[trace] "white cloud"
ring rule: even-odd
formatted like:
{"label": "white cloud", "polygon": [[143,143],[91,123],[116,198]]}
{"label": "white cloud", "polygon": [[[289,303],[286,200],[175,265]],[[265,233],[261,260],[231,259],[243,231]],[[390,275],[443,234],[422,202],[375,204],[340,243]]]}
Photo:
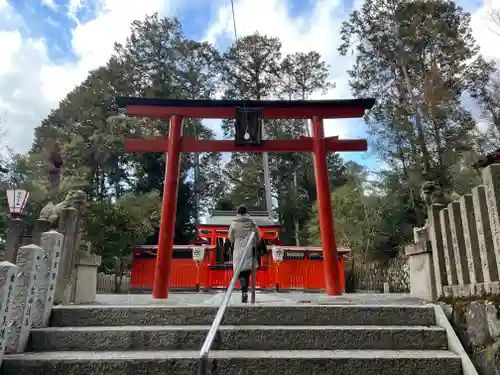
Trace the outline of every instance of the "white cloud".
{"label": "white cloud", "polygon": [[[291,17],[288,7],[289,2],[284,0],[237,0],[235,4],[235,10],[236,26],[238,37],[250,34],[256,31],[263,34],[280,38],[282,42],[282,50],[284,54],[298,52],[305,52],[313,50],[319,52],[330,65],[330,80],[336,84],[335,88],[330,90],[324,95],[314,95],[311,99],[329,98],[340,99],[353,97],[349,92],[348,81],[346,71],[352,64],[352,58],[339,56],[337,49],[340,44],[340,30],[341,24],[349,10],[344,8],[344,2],[340,0],[317,0],[313,8],[307,16]],[[217,20],[209,29],[206,34],[206,39],[213,42],[222,37],[234,38],[234,32],[231,5],[230,4],[219,9]],[[325,131],[327,135],[337,135],[341,137],[346,137],[349,131],[349,120],[326,120],[325,125]]]}
{"label": "white cloud", "polygon": [[[56,107],[59,100],[84,79],[89,71],[105,63],[112,53],[114,42],[123,42],[128,35],[130,23],[155,12],[166,13],[168,0],[150,0],[141,2],[117,0],[104,0],[100,7],[100,13],[97,19],[78,25],[73,32],[72,45],[78,58],[77,62],[58,65],[52,63],[48,58],[43,40],[23,39],[18,32],[0,31],[0,44],[2,48],[2,57],[0,61],[0,112],[5,112],[7,127],[7,144],[18,152],[24,152],[30,148],[33,137],[33,130],[48,113],[50,109]],[[4,0],[0,0],[0,11],[3,17],[13,17],[13,11]],[[70,10],[74,15],[83,3],[79,0],[70,0]],[[23,26],[19,20],[19,27]]]}
{"label": "white cloud", "polygon": [[[89,71],[107,62],[113,51],[114,42],[124,42],[129,33],[131,22],[143,18],[150,13],[166,11],[166,0],[150,0],[143,2],[116,0],[105,0],[102,6],[100,15],[96,19],[83,24],[78,24],[73,33],[72,45],[78,59],[76,63],[62,65],[47,65],[42,71],[43,90],[46,97],[53,101],[59,100],[76,85],[84,79]],[[69,7],[74,13],[80,5],[80,0],[73,0]],[[55,83],[54,77],[60,77]]]}
{"label": "white cloud", "polygon": [[500,9],[500,0],[485,0],[483,6],[472,13],[471,24],[473,31],[473,35],[477,42],[481,48],[481,52],[485,57],[500,60],[500,50],[498,47],[498,43],[500,43],[500,26],[493,23],[490,18],[488,13],[493,9]]}

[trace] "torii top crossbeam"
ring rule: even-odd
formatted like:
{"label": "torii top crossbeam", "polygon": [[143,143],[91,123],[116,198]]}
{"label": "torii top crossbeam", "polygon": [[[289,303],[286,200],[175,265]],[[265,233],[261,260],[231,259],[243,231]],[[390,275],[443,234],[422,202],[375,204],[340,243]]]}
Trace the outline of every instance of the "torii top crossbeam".
{"label": "torii top crossbeam", "polygon": [[128,116],[159,118],[167,118],[173,115],[195,118],[227,119],[234,118],[238,107],[251,108],[263,108],[263,119],[276,119],[280,118],[293,119],[310,119],[315,116],[325,119],[340,118],[358,118],[363,116],[366,110],[371,108],[376,103],[374,99],[325,100],[292,100],[288,101],[272,100],[186,100],[151,98],[127,97],[116,97],[116,104],[121,108],[126,108]]}
{"label": "torii top crossbeam", "polygon": [[[235,118],[237,108],[254,109],[262,109],[262,118],[267,119],[310,119],[317,116],[322,119],[343,118],[357,118],[363,116],[366,110],[371,108],[374,104],[374,99],[294,101],[214,100],[180,100],[130,97],[117,97],[116,102],[119,108],[125,108],[128,116],[135,117],[168,118],[175,116],[198,118],[213,118],[224,119]],[[196,140],[192,137],[184,136],[180,139],[180,152],[313,152],[313,142],[311,137],[301,137],[297,139],[271,140],[262,140],[260,145],[238,145],[230,140]],[[168,138],[156,138],[152,139],[125,139],[125,152],[168,152]],[[367,141],[362,139],[350,140],[340,140],[336,137],[325,137],[326,147],[326,152],[367,151]]]}
{"label": "torii top crossbeam", "polygon": [[[367,151],[367,140],[341,140],[336,137],[324,137],[323,119],[344,118],[359,118],[375,104],[373,99],[297,101],[208,100],[179,100],[125,97],[119,97],[115,99],[117,106],[125,109],[129,117],[170,118],[170,127],[168,138],[154,139],[129,139],[125,141],[125,152],[168,152],[164,187],[158,249],[153,290],[153,298],[167,298],[170,276],[172,272],[172,259],[180,164],[180,153],[185,152],[312,152],[314,156],[314,165],[316,181],[318,207],[325,274],[325,284],[328,295],[342,295],[337,256],[326,154],[331,151]],[[192,137],[182,136],[182,121],[184,117],[226,119],[235,118],[236,140],[197,140]],[[302,137],[298,139],[278,140],[261,140],[262,119],[286,119],[312,119],[312,137]]]}

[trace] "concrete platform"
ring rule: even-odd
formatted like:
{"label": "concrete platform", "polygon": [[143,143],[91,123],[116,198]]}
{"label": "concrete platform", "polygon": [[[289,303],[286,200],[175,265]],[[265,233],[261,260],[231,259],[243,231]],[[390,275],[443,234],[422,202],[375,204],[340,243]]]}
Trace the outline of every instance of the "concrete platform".
{"label": "concrete platform", "polygon": [[[430,306],[408,305],[323,304],[289,304],[263,303],[254,305],[231,305],[226,311],[223,321],[223,325],[284,325],[288,326],[299,325],[305,326],[316,325],[341,325],[346,326],[363,325],[431,326],[437,324],[434,309]],[[131,325],[211,325],[218,310],[218,305],[121,305],[80,306],[76,305],[58,306],[53,309],[50,324],[54,327],[118,326]]]}
{"label": "concrete platform", "polygon": [[[316,351],[245,351],[214,351],[210,353],[209,368],[211,375],[228,375],[232,374],[245,375],[318,375],[328,374],[333,375],[424,375],[435,374],[462,375],[460,358],[451,352],[426,350],[422,351],[346,350]],[[132,374],[137,375],[196,374],[199,367],[199,351],[127,351],[125,352],[50,352],[31,354],[11,355],[7,356],[1,370],[1,375],[36,375],[79,374],[95,375],[99,374],[116,375]]]}
{"label": "concrete platform", "polygon": [[[412,326],[315,326],[251,326],[234,326],[222,325],[214,342],[214,349],[225,350],[335,350],[343,349],[384,350],[444,350],[448,349],[446,331],[440,327]],[[29,352],[56,351],[108,351],[131,350],[200,350],[211,326],[119,326],[117,327],[51,327],[32,330],[28,348]]]}
{"label": "concrete platform", "polygon": [[[256,296],[256,304],[332,304],[337,305],[342,304],[377,305],[425,305],[428,301],[412,297],[408,294],[387,294],[361,293],[345,294],[341,296],[329,296],[324,293],[315,293],[296,291],[277,292],[261,291],[257,291]],[[96,300],[96,305],[182,305],[186,306],[193,305],[210,305],[219,306],[224,298],[225,291],[204,292],[197,293],[191,292],[180,293],[173,292],[169,294],[169,298],[164,300],[155,299],[149,294],[98,294]],[[241,305],[241,299],[239,291],[235,291],[230,301],[230,305]]]}

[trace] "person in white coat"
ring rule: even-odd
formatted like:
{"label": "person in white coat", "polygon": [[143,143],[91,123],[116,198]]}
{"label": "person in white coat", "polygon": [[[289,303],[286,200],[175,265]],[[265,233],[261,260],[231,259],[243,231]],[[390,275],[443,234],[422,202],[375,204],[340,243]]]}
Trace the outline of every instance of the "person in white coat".
{"label": "person in white coat", "polygon": [[252,233],[255,233],[255,239],[251,249],[246,254],[239,276],[240,285],[242,294],[242,303],[246,303],[248,300],[248,292],[249,282],[252,270],[252,258],[255,253],[255,244],[260,243],[260,233],[259,228],[252,218],[251,218],[245,205],[240,205],[237,209],[237,215],[233,220],[229,228],[228,237],[232,246],[233,252],[233,271],[236,271],[236,269],[243,256],[245,248]]}

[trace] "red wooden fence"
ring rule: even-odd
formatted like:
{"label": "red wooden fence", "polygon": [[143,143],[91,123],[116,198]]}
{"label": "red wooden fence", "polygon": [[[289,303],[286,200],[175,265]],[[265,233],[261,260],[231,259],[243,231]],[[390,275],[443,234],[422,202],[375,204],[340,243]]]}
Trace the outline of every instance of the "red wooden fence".
{"label": "red wooden fence", "polygon": [[[323,265],[323,260],[299,259],[283,260],[278,266],[271,259],[269,267],[262,267],[256,271],[256,287],[261,288],[273,288],[278,284],[281,289],[323,289],[325,285]],[[197,283],[201,287],[210,288],[227,287],[233,274],[232,269],[214,269],[208,266],[206,260],[198,266],[192,259],[173,259],[173,272],[170,284],[171,288],[195,288]],[[131,278],[130,287],[140,289],[152,289],[156,258],[139,258],[132,262]],[[345,289],[344,270],[344,259],[340,256],[339,265],[342,289]]]}

